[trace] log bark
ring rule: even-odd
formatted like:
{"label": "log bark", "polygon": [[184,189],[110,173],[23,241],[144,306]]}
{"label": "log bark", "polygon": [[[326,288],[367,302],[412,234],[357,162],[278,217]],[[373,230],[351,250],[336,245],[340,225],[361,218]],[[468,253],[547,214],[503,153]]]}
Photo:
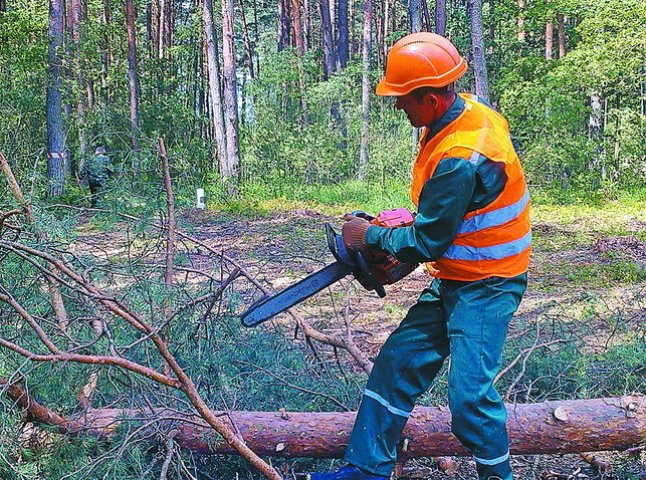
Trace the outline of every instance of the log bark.
{"label": "log bark", "polygon": [[[636,396],[582,400],[552,401],[534,404],[507,404],[511,454],[557,454],[630,449],[643,443],[646,438],[646,396]],[[327,413],[251,412],[212,412],[237,429],[248,447],[258,454],[287,457],[336,458],[343,456],[355,418],[356,412]],[[107,437],[114,431],[121,418],[141,418],[143,422],[168,417],[160,423],[172,422],[176,433],[174,439],[180,447],[202,454],[232,454],[236,451],[216,434],[201,418],[193,416],[180,417],[177,412],[160,408],[151,413],[121,409],[91,409],[76,417],[65,419],[32,400],[26,402],[23,390],[13,386],[6,392],[25,410],[30,420],[57,426],[66,433],[74,434],[82,432],[101,433]],[[400,460],[431,456],[465,456],[469,455],[450,431],[450,413],[447,407],[417,407],[403,432],[405,451],[398,452]]]}

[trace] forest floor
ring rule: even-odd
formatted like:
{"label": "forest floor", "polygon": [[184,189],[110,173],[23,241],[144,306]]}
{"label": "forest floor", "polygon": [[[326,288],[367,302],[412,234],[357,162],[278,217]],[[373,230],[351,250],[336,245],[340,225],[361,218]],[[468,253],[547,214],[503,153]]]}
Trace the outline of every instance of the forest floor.
{"label": "forest floor", "polygon": [[[644,355],[643,349],[633,347],[636,337],[643,347],[646,301],[646,214],[643,210],[615,212],[588,211],[577,214],[544,207],[537,211],[533,222],[535,245],[526,295],[510,327],[504,366],[530,347],[518,364],[507,372],[498,385],[507,401],[523,403],[557,399],[608,396],[644,392],[646,372],[642,359],[622,358],[623,354]],[[310,209],[295,209],[287,212],[255,214],[185,210],[178,218],[179,227],[219,251],[223,250],[260,281],[277,291],[334,260],[327,250],[323,227],[327,221],[340,228],[341,219]],[[387,288],[388,295],[382,299],[347,279],[300,305],[297,310],[316,328],[323,332],[341,334],[349,327],[355,342],[371,359],[429,282],[428,274],[419,269],[406,279]],[[643,451],[630,456],[614,452],[596,454],[597,458],[612,465],[611,471],[600,471],[576,455],[548,456],[512,456],[512,464],[519,480],[601,479],[646,480],[646,458]],[[458,459],[458,469],[452,476],[438,470],[433,461],[415,461],[405,465],[410,478],[473,479],[474,466],[471,460]],[[445,403],[445,376],[440,376],[436,384],[421,400],[421,405]],[[558,343],[542,346],[555,340],[576,344],[576,353],[588,359],[583,362],[572,358],[570,350]],[[359,368],[348,355],[340,355],[345,368],[360,372]],[[290,326],[291,318],[282,314],[268,324]],[[318,354],[334,359],[332,348],[318,347]],[[209,257],[197,248],[192,261],[199,263],[201,254],[207,262]],[[248,290],[240,312],[254,300]],[[88,240],[93,234],[88,231],[84,234]],[[103,237],[107,244],[115,239]]]}

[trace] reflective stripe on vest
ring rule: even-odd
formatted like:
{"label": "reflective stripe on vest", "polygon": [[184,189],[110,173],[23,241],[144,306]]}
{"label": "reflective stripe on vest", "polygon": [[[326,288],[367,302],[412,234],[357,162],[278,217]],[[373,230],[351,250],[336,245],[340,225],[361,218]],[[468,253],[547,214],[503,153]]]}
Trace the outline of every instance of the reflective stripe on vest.
{"label": "reflective stripe on vest", "polygon": [[526,207],[529,202],[529,193],[527,188],[522,198],[511,205],[489,212],[474,216],[463,221],[458,233],[459,234],[469,233],[504,224],[519,216]]}
{"label": "reflective stripe on vest", "polygon": [[520,254],[531,245],[532,232],[530,231],[519,239],[509,242],[487,247],[478,247],[459,245],[454,244],[449,247],[442,258],[447,258],[453,260],[466,260],[470,261],[491,260],[499,260],[516,255]]}

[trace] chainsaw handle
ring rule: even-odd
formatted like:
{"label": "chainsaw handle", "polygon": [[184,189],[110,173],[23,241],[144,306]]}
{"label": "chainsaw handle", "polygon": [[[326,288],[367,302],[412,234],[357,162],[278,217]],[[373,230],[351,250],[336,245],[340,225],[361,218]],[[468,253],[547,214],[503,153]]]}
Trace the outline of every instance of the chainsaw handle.
{"label": "chainsaw handle", "polygon": [[355,256],[357,263],[357,267],[361,275],[374,289],[380,298],[386,297],[386,292],[383,285],[379,282],[371,272],[368,264],[364,256],[360,251],[355,252]]}

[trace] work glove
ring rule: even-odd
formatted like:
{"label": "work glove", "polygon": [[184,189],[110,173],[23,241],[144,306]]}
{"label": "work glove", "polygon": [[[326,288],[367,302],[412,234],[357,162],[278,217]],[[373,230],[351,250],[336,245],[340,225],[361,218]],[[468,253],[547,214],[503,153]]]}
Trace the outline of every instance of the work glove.
{"label": "work glove", "polygon": [[366,220],[350,214],[346,214],[343,218],[346,222],[342,227],[342,236],[344,244],[347,249],[355,251],[364,251],[366,247],[365,241],[366,233],[371,224]]}

